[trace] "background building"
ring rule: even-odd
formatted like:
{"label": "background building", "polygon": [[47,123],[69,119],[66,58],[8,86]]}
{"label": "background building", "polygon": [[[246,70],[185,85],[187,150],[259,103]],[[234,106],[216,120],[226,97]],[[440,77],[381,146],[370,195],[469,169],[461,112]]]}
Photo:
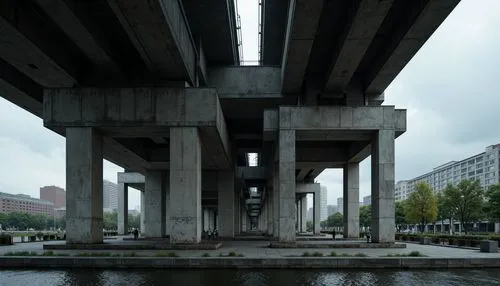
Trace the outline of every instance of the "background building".
{"label": "background building", "polygon": [[33,198],[28,195],[20,194],[16,195],[5,193],[0,192],[0,213],[5,213],[18,212],[27,213],[35,215],[44,215],[53,216],[54,205],[50,201]]}
{"label": "background building", "polygon": [[327,215],[329,216],[337,212],[338,212],[338,208],[337,205],[328,205],[327,208]]}
{"label": "background building", "polygon": [[308,209],[307,214],[307,221],[313,221],[313,209],[312,207]]}
{"label": "background building", "polygon": [[43,200],[49,201],[53,203],[54,208],[62,208],[66,206],[66,193],[64,189],[56,186],[51,185],[53,186],[44,186],[40,188],[40,199]]}
{"label": "background building", "polygon": [[328,191],[326,186],[321,186],[320,197],[321,195],[320,202],[320,220],[322,221],[327,219],[328,218],[327,201]]}
{"label": "background building", "polygon": [[117,184],[114,183],[107,180],[103,180],[103,207],[106,211],[110,211],[117,210],[118,208],[118,188]]}
{"label": "background building", "polygon": [[499,182],[499,171],[500,143],[486,147],[484,152],[478,154],[460,161],[452,161],[437,167],[430,172],[410,180],[404,181],[400,181],[396,184],[395,195],[395,200],[405,200],[414,189],[415,185],[420,182],[426,182],[436,192],[440,192],[444,190],[447,184],[457,185],[461,180],[467,179],[479,181],[482,187],[486,188]]}
{"label": "background building", "polygon": [[339,213],[343,214],[343,205],[344,207],[343,197],[339,197],[338,199],[337,197],[337,201],[338,211]]}
{"label": "background building", "polygon": [[367,195],[369,196],[365,196],[363,197],[362,206],[371,205],[371,195]]}

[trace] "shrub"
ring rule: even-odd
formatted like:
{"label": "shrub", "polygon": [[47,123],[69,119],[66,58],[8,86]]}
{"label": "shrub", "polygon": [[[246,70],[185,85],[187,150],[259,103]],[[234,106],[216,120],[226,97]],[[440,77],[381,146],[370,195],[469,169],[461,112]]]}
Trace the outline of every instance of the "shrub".
{"label": "shrub", "polygon": [[236,257],[237,255],[237,253],[233,251],[229,252],[227,256],[232,257]]}
{"label": "shrub", "polygon": [[367,255],[363,253],[357,253],[353,256],[358,257],[367,257]]}
{"label": "shrub", "polygon": [[312,256],[315,257],[322,257],[323,255],[323,253],[319,252],[316,252],[312,253]]}
{"label": "shrub", "polygon": [[304,252],[302,255],[302,257],[309,257],[312,255],[308,252]]}
{"label": "shrub", "polygon": [[336,252],[334,251],[333,250],[330,254],[330,256],[334,257],[338,256]]}
{"label": "shrub", "polygon": [[0,234],[0,245],[12,245],[13,243],[13,239],[11,235],[9,234]]}
{"label": "shrub", "polygon": [[32,252],[26,251],[19,251],[17,252],[8,252],[3,255],[8,256],[38,256],[38,253],[33,251]]}
{"label": "shrub", "polygon": [[138,257],[137,253],[133,252],[129,252],[131,253],[127,253],[123,254],[123,257]]}
{"label": "shrub", "polygon": [[210,254],[208,253],[204,253],[203,252],[202,257],[210,257]]}
{"label": "shrub", "polygon": [[38,239],[38,240],[42,240],[42,239],[44,235],[42,232],[38,232],[37,231],[36,236]]}
{"label": "shrub", "polygon": [[422,254],[418,251],[413,251],[409,253],[408,256],[413,257],[423,257],[427,256]]}
{"label": "shrub", "polygon": [[157,254],[156,252],[156,257],[179,257],[179,255],[178,255],[174,252],[158,252]]}

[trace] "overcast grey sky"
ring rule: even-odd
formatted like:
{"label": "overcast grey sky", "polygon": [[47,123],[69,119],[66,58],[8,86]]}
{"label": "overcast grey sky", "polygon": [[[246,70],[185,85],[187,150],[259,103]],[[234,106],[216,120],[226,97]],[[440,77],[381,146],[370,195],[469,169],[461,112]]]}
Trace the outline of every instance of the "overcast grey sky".
{"label": "overcast grey sky", "polygon": [[[483,151],[486,146],[500,143],[500,92],[496,85],[500,80],[500,35],[497,30],[500,25],[500,0],[463,0],[387,89],[385,104],[407,109],[408,131],[396,140],[396,180],[409,179],[430,171],[435,167],[452,160],[458,160]],[[52,184],[65,187],[65,142],[64,138],[43,127],[43,121],[0,97],[0,192],[23,193],[39,197],[39,187]],[[244,60],[257,60],[258,13],[258,0],[238,0],[242,24]],[[329,188],[328,204],[336,204],[336,198],[342,195],[342,170],[327,170],[318,177],[318,181]],[[370,159],[362,162],[360,172],[360,197],[370,194]],[[116,183],[116,172],[124,170],[104,160],[104,178]],[[129,209],[139,205],[139,193],[133,190],[129,195]]]}

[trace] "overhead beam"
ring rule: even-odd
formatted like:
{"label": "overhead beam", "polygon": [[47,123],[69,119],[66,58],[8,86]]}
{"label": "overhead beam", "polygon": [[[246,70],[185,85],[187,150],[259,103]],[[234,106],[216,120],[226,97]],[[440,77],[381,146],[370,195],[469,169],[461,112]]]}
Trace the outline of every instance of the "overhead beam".
{"label": "overhead beam", "polygon": [[286,94],[295,94],[300,93],[302,86],[311,50],[314,40],[323,5],[324,0],[292,0],[289,6],[288,21],[282,63],[282,92]]}
{"label": "overhead beam", "polygon": [[0,96],[4,98],[37,116],[42,118],[43,108],[42,104],[43,100],[43,90],[41,86],[6,62],[0,59]]}
{"label": "overhead beam", "polygon": [[158,73],[160,78],[172,80],[186,80],[193,86],[197,86],[196,79],[196,66],[197,53],[182,6],[179,1],[175,1],[151,0],[146,3],[142,0],[107,0],[132,41],[134,45],[148,67],[153,72]]}
{"label": "overhead beam", "polygon": [[372,63],[372,68],[365,77],[366,90],[366,94],[376,96],[382,93],[412,58],[458,4],[461,0],[429,0],[427,1],[414,1],[412,5],[424,5],[420,10],[416,9],[411,10],[420,11],[416,17],[405,17],[405,23],[400,23],[395,29],[391,45],[385,48],[382,54],[378,54],[375,62]]}
{"label": "overhead beam", "polygon": [[0,44],[0,54],[4,60],[21,72],[25,74],[44,87],[70,87],[78,82],[81,69],[85,63],[85,57],[63,31],[31,1],[0,0],[0,38],[5,40]]}
{"label": "overhead beam", "polygon": [[361,0],[357,6],[354,13],[346,27],[340,38],[341,47],[337,55],[333,57],[332,67],[327,79],[326,90],[335,93],[344,92],[358,66],[370,45],[380,26],[387,14],[394,0],[387,0],[383,1],[377,0]]}

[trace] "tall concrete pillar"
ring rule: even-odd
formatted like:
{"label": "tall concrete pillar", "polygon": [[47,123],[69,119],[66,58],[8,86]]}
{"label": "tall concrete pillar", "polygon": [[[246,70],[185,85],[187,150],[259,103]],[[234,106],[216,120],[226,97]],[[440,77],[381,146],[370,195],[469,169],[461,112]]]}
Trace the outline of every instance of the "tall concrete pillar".
{"label": "tall concrete pillar", "polygon": [[68,244],[75,243],[103,243],[103,163],[102,136],[98,131],[90,127],[66,128],[66,203],[67,207],[66,216],[66,241]]}
{"label": "tall concrete pillar", "polygon": [[274,217],[274,234],[273,236],[277,239],[279,239],[280,224],[279,222],[280,214],[279,210],[280,206],[279,185],[278,170],[278,165],[276,164],[274,165],[273,166],[274,170],[273,171],[273,189],[274,195],[273,193]]}
{"label": "tall concrete pillar", "polygon": [[166,206],[165,192],[163,186],[163,175],[161,171],[148,170],[146,174],[145,181],[145,236],[150,237],[164,237],[166,232],[165,231],[166,225],[165,210]]}
{"label": "tall concrete pillar", "polygon": [[343,226],[344,230],[343,232],[344,238],[359,238],[359,163],[349,163],[344,166],[343,185]]}
{"label": "tall concrete pillar", "polygon": [[170,214],[170,220],[172,229],[171,236],[171,243],[199,243],[201,239],[201,178],[202,174],[201,169],[201,145],[197,127],[176,127],[170,129]]}
{"label": "tall concrete pillar", "polygon": [[234,209],[235,201],[234,197],[235,193],[235,188],[234,173],[231,171],[220,171],[217,173],[218,195],[218,213],[219,219],[218,232],[221,237],[226,237],[230,238],[234,237],[235,232],[234,229]]}
{"label": "tall concrete pillar", "polygon": [[316,234],[320,234],[321,228],[320,224],[321,222],[321,192],[320,188],[316,188],[318,189],[314,192],[314,222],[313,233]]}
{"label": "tall concrete pillar", "polygon": [[128,188],[127,184],[123,183],[119,183],[118,186],[118,222],[117,220],[118,226],[118,234],[123,235],[127,235],[128,233]]}
{"label": "tall concrete pillar", "polygon": [[303,232],[307,232],[307,194],[304,194],[301,199],[301,231]]}
{"label": "tall concrete pillar", "polygon": [[268,218],[267,219],[268,225],[267,230],[268,228],[268,235],[273,235],[274,231],[274,216],[273,212],[274,208],[273,198],[274,194],[272,188],[269,188],[267,193],[268,195],[267,199],[265,202],[265,203],[267,206],[268,211],[267,214]]}
{"label": "tall concrete pillar", "polygon": [[295,134],[295,130],[280,130],[278,144],[279,142],[278,155],[279,165],[278,170],[279,184],[279,240],[283,242],[295,242],[295,175],[295,142],[296,138]]}
{"label": "tall concrete pillar", "polygon": [[170,209],[171,211],[170,202],[170,175],[169,171],[164,171],[166,172],[162,172],[163,180],[162,187],[164,199],[164,206],[161,211],[164,211],[165,231],[165,235],[168,236],[171,234],[172,228],[170,219]]}
{"label": "tall concrete pillar", "polygon": [[266,204],[264,203],[262,208],[261,213],[260,215],[262,219],[261,220],[260,228],[263,233],[267,233],[268,229],[267,218],[267,209],[268,209]]}
{"label": "tall concrete pillar", "polygon": [[242,232],[245,233],[248,231],[247,224],[247,220],[248,216],[245,209],[243,208],[241,212],[241,218]]}
{"label": "tall concrete pillar", "polygon": [[146,227],[145,226],[145,205],[145,192],[143,191],[141,191],[140,198],[141,209],[140,218],[140,230],[141,234],[145,234]]}
{"label": "tall concrete pillar", "polygon": [[372,182],[371,195],[372,217],[372,238],[373,242],[395,242],[395,219],[394,196],[394,130],[380,130],[374,134],[372,141],[372,154],[371,158],[372,168]]}
{"label": "tall concrete pillar", "polygon": [[241,207],[240,192],[240,188],[235,188],[234,193],[234,230],[235,234],[237,234],[241,233],[241,212],[240,210],[242,206]]}

